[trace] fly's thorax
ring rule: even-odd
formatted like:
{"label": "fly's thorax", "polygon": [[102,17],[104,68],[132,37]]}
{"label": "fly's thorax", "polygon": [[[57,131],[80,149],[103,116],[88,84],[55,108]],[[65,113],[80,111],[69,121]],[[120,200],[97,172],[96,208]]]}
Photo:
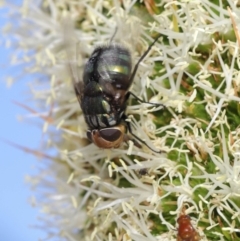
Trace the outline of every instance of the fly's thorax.
{"label": "fly's thorax", "polygon": [[[100,71],[104,66],[101,61],[105,63],[109,60],[109,64],[105,64],[108,68],[110,63],[109,58],[116,64],[121,64],[115,59],[119,59],[115,56],[116,52],[120,52],[119,48],[113,48],[115,52],[112,54],[112,45],[103,49],[101,48],[97,49],[94,51],[85,68],[84,77],[84,84],[83,93],[81,101],[81,106],[86,122],[90,129],[98,128],[98,129],[115,126],[119,124],[121,120],[122,115],[126,108],[126,93],[128,92],[123,89],[117,89],[113,84],[115,80],[111,81],[107,80],[105,81],[101,78],[95,79],[100,76]],[[124,48],[121,53],[122,55],[126,55],[129,53]],[[127,56],[121,58],[129,61]],[[124,77],[128,78],[128,74]],[[111,79],[111,74],[109,71],[110,77]]]}
{"label": "fly's thorax", "polygon": [[127,91],[132,83],[130,81],[131,72],[132,66],[131,55],[127,48],[115,44],[111,44],[107,46],[102,46],[95,49],[88,61],[85,67],[84,72],[83,79],[85,84],[89,83],[89,81],[94,81],[98,82],[101,86],[105,93],[114,95],[114,92],[118,90],[123,90]]}

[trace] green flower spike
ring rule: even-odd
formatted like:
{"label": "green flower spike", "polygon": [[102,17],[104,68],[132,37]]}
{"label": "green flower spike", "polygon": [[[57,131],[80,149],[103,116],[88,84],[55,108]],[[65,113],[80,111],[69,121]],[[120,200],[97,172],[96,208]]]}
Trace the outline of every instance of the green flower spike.
{"label": "green flower spike", "polygon": [[[240,6],[239,1],[229,0],[154,1],[118,0],[60,0],[24,1],[22,8],[9,7],[9,19],[18,19],[19,25],[8,26],[4,29],[5,33],[16,37],[12,40],[18,52],[13,58],[13,63],[24,64],[26,74],[41,73],[32,81],[31,90],[34,99],[39,106],[40,115],[48,115],[42,129],[47,138],[46,149],[55,151],[55,157],[50,159],[37,176],[27,178],[31,185],[36,188],[36,204],[44,213],[42,219],[46,231],[51,239],[75,241],[206,241],[240,241],[240,56],[239,52]],[[141,149],[130,142],[117,149],[104,150],[97,147],[86,139],[86,123],[73,89],[69,65],[77,67],[77,73],[81,78],[83,67],[96,46],[108,43],[113,36],[113,41],[126,46],[131,52],[134,65],[160,32],[161,36],[141,63],[134,80],[131,91],[143,100],[163,104],[166,108],[156,107],[141,103],[131,98],[126,112],[134,133],[154,149],[161,150],[161,154],[153,152],[144,145]],[[72,43],[66,52],[66,40]],[[71,30],[65,26],[73,26]]]}

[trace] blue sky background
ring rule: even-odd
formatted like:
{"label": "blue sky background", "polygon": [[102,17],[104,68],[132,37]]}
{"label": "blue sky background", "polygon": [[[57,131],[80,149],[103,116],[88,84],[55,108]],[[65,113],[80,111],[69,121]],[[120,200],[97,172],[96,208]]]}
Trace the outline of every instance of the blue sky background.
{"label": "blue sky background", "polygon": [[[6,139],[13,142],[35,149],[39,149],[41,142],[41,131],[39,128],[28,122],[21,122],[17,120],[17,116],[23,116],[29,113],[27,111],[13,103],[14,100],[23,103],[29,100],[27,81],[28,82],[30,78],[22,79],[13,84],[11,88],[7,88],[4,79],[7,76],[16,73],[14,72],[20,68],[10,68],[8,61],[8,56],[15,50],[5,49],[1,44],[0,49],[0,108],[1,112],[0,125],[0,188],[1,192],[0,199],[0,241],[36,241],[44,238],[45,236],[44,232],[40,230],[30,227],[38,224],[39,210],[32,208],[28,202],[28,200],[33,193],[31,192],[30,187],[24,180],[25,175],[32,174],[37,171],[33,167],[37,165],[37,159],[32,155],[24,152],[7,144],[2,140]],[[5,21],[7,20],[2,17],[6,10],[0,10],[0,26],[2,27]],[[21,0],[12,0],[7,2],[20,4]],[[31,105],[28,101],[26,105]]]}

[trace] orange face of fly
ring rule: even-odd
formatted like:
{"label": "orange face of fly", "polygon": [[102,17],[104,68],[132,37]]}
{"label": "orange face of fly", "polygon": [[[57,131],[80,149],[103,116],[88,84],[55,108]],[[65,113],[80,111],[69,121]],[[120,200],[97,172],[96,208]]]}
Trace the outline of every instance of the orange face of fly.
{"label": "orange face of fly", "polygon": [[178,219],[177,221],[179,226],[178,227],[177,241],[199,241],[200,239],[199,235],[192,225],[190,217],[187,215],[181,215]]}

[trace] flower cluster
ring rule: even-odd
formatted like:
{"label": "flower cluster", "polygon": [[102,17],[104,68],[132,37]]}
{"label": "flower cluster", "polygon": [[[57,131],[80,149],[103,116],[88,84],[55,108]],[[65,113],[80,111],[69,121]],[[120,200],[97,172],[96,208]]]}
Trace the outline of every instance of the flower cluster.
{"label": "flower cluster", "polygon": [[[15,36],[14,42],[19,52],[13,58],[13,63],[24,64],[26,73],[41,73],[31,85],[32,94],[39,107],[38,117],[44,117],[43,131],[47,137],[46,148],[53,149],[57,155],[53,157],[46,155],[49,160],[46,166],[37,176],[27,178],[37,190],[35,203],[46,213],[43,218],[50,238],[54,236],[71,241],[82,240],[112,240],[165,241],[176,240],[180,241],[217,240],[240,240],[240,126],[239,104],[240,100],[240,59],[239,50],[240,10],[238,1],[230,0],[155,1],[147,0],[140,2],[133,0],[77,0],[48,0],[36,1],[25,1],[21,9],[11,7],[10,17],[22,18],[19,25],[6,27],[4,32]],[[86,124],[74,92],[68,66],[72,63],[81,77],[82,67],[91,54],[95,46],[108,43],[112,39],[128,47],[131,51],[135,64],[159,32],[162,36],[139,66],[131,91],[145,101],[164,104],[164,109],[136,102],[134,98],[130,99],[127,111],[134,133],[154,149],[161,150],[161,154],[154,152],[145,146],[138,148],[131,143],[118,149],[104,150],[97,147],[86,139]],[[185,237],[177,220],[182,215],[189,215],[194,232],[190,233],[191,239]],[[67,41],[71,41],[69,54],[65,54]]]}

